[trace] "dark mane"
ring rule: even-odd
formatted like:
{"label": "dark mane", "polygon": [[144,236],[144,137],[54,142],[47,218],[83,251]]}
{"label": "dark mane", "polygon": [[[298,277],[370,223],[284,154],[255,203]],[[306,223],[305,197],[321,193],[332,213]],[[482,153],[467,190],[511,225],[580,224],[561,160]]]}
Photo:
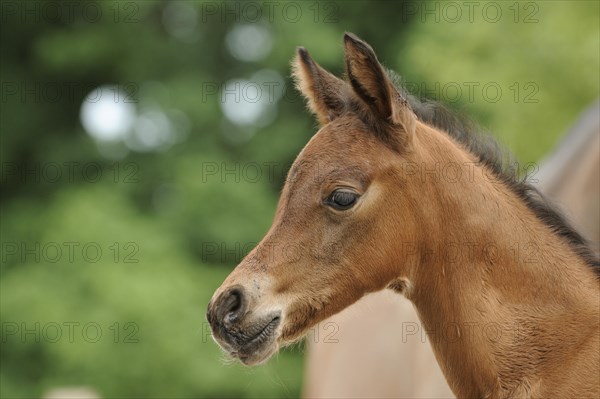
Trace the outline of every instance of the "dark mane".
{"label": "dark mane", "polygon": [[410,94],[398,83],[400,79],[391,71],[390,78],[395,82],[396,86],[408,101],[419,120],[443,131],[464,146],[477,157],[480,163],[489,169],[514,192],[553,233],[561,237],[594,271],[600,278],[600,260],[591,248],[588,241],[577,231],[565,217],[539,190],[524,179],[519,178],[518,172],[515,168],[514,157],[489,135],[484,132],[468,118],[450,110],[442,104],[429,100],[422,100]]}

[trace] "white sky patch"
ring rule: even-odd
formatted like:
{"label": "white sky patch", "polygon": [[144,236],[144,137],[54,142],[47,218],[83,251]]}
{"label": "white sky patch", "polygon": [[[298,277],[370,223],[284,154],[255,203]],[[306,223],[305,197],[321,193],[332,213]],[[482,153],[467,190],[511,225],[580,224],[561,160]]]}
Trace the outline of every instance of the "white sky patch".
{"label": "white sky patch", "polygon": [[122,159],[130,150],[138,152],[163,151],[169,148],[174,144],[185,140],[189,135],[191,128],[191,122],[185,113],[177,109],[164,110],[159,104],[157,97],[168,98],[168,90],[164,85],[156,84],[154,85],[143,85],[144,90],[140,90],[140,100],[136,103],[124,93],[118,90],[117,86],[102,86],[92,91],[86,98],[81,107],[80,118],[85,131],[96,141],[100,153],[108,159]]}
{"label": "white sky patch", "polygon": [[83,127],[89,135],[98,141],[111,142],[122,140],[128,133],[136,118],[136,108],[127,95],[115,86],[102,86],[94,90],[87,96],[82,105],[80,113],[80,117]]}
{"label": "white sky patch", "polygon": [[253,125],[257,123],[268,104],[263,98],[263,94],[261,89],[257,82],[243,79],[233,79],[226,83],[221,95],[221,108],[228,120],[237,125]]}
{"label": "white sky patch", "polygon": [[222,130],[225,137],[232,142],[239,143],[245,142],[252,138],[259,129],[267,126],[274,121],[278,113],[277,104],[284,95],[285,85],[284,78],[274,70],[263,69],[258,71],[249,79],[236,78],[227,82],[222,89],[220,99],[220,105],[227,122],[223,126]]}
{"label": "white sky patch", "polygon": [[232,56],[239,60],[249,62],[260,61],[270,54],[273,44],[272,36],[267,28],[261,25],[255,24],[236,24],[227,34],[225,40],[227,48]]}

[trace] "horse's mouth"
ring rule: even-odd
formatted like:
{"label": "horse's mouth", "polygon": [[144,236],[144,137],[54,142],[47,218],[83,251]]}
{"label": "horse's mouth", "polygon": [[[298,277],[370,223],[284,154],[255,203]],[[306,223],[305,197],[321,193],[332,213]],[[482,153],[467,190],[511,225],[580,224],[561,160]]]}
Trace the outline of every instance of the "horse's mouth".
{"label": "horse's mouth", "polygon": [[241,331],[237,333],[230,334],[227,345],[221,345],[231,356],[238,359],[245,365],[255,365],[265,361],[278,349],[275,343],[277,336],[277,330],[281,321],[280,314],[268,319],[266,323],[257,326],[253,326],[249,331]]}

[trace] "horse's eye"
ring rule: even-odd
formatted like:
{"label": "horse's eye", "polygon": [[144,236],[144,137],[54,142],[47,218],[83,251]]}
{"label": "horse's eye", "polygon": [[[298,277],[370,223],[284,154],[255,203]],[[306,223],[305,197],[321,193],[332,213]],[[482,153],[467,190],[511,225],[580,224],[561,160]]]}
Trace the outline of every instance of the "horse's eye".
{"label": "horse's eye", "polygon": [[352,207],[356,203],[358,196],[355,192],[345,189],[339,189],[332,192],[326,200],[326,204],[338,210],[346,210]]}

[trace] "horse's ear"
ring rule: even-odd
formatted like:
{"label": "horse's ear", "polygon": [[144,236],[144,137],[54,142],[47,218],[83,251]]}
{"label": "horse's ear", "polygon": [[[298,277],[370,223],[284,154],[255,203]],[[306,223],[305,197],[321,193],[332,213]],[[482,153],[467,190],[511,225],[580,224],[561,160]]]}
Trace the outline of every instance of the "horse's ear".
{"label": "horse's ear", "polygon": [[401,125],[408,134],[414,133],[416,118],[407,101],[396,88],[379,62],[371,46],[351,33],[345,33],[344,38],[347,74],[349,80],[355,92],[367,105],[376,118],[397,125]]}
{"label": "horse's ear", "polygon": [[317,64],[311,57],[306,49],[299,47],[297,50],[297,54],[292,63],[292,72],[297,88],[307,100],[309,109],[315,114],[320,124],[323,125],[333,120],[343,112],[344,106],[343,96],[347,89],[347,83],[327,71]]}

